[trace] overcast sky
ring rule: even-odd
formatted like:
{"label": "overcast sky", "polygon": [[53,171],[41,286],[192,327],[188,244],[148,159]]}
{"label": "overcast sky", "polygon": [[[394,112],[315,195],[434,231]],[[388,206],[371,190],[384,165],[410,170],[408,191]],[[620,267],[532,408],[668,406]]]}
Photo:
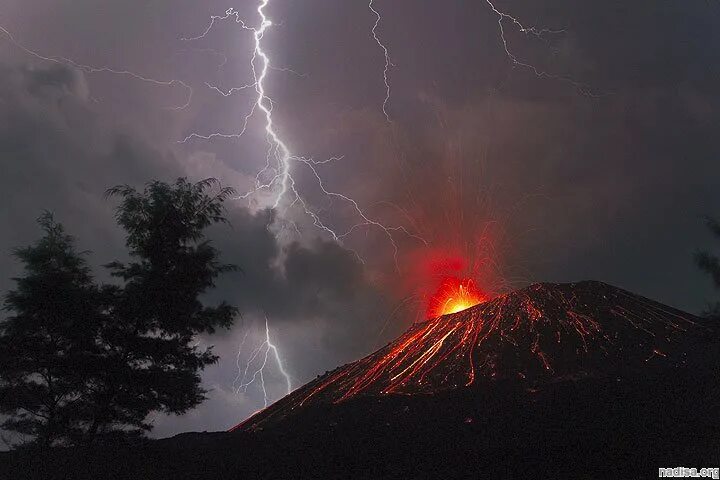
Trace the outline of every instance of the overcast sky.
{"label": "overcast sky", "polygon": [[[500,292],[538,281],[602,280],[697,314],[713,296],[712,287],[691,263],[694,250],[715,247],[702,222],[703,215],[720,215],[719,94],[720,4],[714,1],[496,1],[496,8],[543,33],[524,32],[507,16],[503,22],[507,52],[495,12],[485,0],[374,0],[381,17],[376,33],[388,50],[390,96],[383,114],[385,55],[371,34],[376,18],[366,1],[270,0],[266,13],[273,23],[262,42],[273,64],[265,83],[277,132],[294,154],[314,159],[316,167],[325,188],[356,200],[366,219],[344,198],[325,195],[307,164],[290,164],[300,197],[327,227],[338,233],[372,220],[398,231],[362,224],[339,242],[288,199],[273,211],[262,194],[228,204],[230,224],[210,232],[227,260],[241,265],[246,273],[226,276],[207,300],[225,299],[239,305],[244,314],[232,330],[199,341],[214,346],[222,361],[204,373],[211,400],[184,417],[157,417],[155,435],[228,428],[265,404],[258,383],[237,392],[248,360],[265,337],[265,320],[294,387],[391,340],[416,319],[422,305],[401,302],[420,289],[425,258],[456,251],[484,265],[481,279],[487,289]],[[139,186],[151,179],[215,177],[245,193],[266,161],[265,117],[255,113],[242,137],[187,138],[190,134],[238,133],[256,97],[249,87],[227,96],[220,93],[252,83],[253,32],[242,27],[258,25],[257,1],[126,0],[5,0],[0,8],[0,25],[15,38],[0,34],[0,184],[4,200],[0,209],[0,289],[6,292],[20,267],[8,256],[11,249],[39,236],[34,220],[44,208],[54,211],[98,266],[123,255],[123,236],[111,219],[114,204],[101,198],[105,189],[120,182]],[[286,392],[286,383],[271,356],[265,375],[270,402]],[[213,15],[221,16],[232,6],[239,15],[216,21],[204,38],[188,41],[205,33]]]}

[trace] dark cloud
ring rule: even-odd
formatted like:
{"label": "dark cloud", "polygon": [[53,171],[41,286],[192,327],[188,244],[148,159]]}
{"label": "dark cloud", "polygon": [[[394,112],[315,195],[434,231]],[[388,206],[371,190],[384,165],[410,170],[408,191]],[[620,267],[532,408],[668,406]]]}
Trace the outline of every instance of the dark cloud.
{"label": "dark cloud", "polygon": [[220,241],[222,251],[243,269],[243,273],[233,281],[242,292],[238,296],[238,303],[243,310],[258,310],[280,317],[315,315],[323,314],[328,304],[342,304],[352,302],[354,295],[365,286],[364,272],[359,261],[352,253],[334,242],[315,240],[306,246],[294,241],[285,247],[280,247],[274,231],[275,211],[267,210],[252,215],[245,209],[231,209],[229,216],[233,226],[231,238]]}
{"label": "dark cloud", "polygon": [[[88,95],[84,77],[76,71],[60,65],[45,67],[29,67],[9,64],[0,66],[0,161],[2,167],[0,186],[5,200],[0,207],[0,221],[4,226],[0,244],[3,272],[13,272],[17,268],[8,255],[12,247],[28,243],[38,235],[34,219],[45,209],[53,211],[81,240],[82,247],[95,251],[95,259],[101,262],[117,254],[122,239],[113,224],[110,204],[102,199],[105,189],[117,183],[138,183],[154,177],[166,178],[179,170],[171,157],[151,147],[94,110]],[[1,280],[3,286],[7,286],[7,276]]]}
{"label": "dark cloud", "polygon": [[294,240],[284,243],[278,229],[291,227],[276,219],[275,211],[266,209],[253,214],[244,208],[230,207],[227,214],[231,227],[222,226],[215,228],[211,235],[223,255],[223,260],[239,266],[243,271],[221,279],[212,298],[229,300],[239,307],[243,315],[253,319],[267,315],[274,325],[286,322],[319,323],[323,326],[317,333],[332,339],[329,346],[335,358],[348,358],[349,352],[364,352],[375,344],[377,337],[369,334],[376,333],[382,326],[383,316],[388,300],[384,299],[379,286],[371,280],[356,254],[333,241],[314,239],[305,244]]}

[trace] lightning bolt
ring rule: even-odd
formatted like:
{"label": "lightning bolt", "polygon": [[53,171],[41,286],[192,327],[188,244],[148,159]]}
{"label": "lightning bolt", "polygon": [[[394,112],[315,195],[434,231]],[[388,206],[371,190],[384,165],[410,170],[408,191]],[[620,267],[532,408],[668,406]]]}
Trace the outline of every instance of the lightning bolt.
{"label": "lightning bolt", "polygon": [[[356,230],[365,227],[377,228],[387,237],[392,246],[395,264],[398,269],[398,246],[394,234],[399,234],[427,244],[421,236],[402,226],[388,226],[370,216],[360,205],[358,201],[347,195],[328,189],[316,167],[339,160],[344,157],[334,157],[319,161],[294,154],[282,138],[274,122],[273,113],[274,102],[268,94],[265,83],[270,70],[287,71],[298,74],[294,70],[272,66],[270,57],[264,46],[264,36],[273,24],[265,12],[270,0],[261,0],[256,10],[260,20],[256,26],[250,26],[240,18],[238,12],[232,8],[226,10],[224,15],[212,16],[206,29],[197,36],[182,38],[188,42],[205,38],[220,21],[231,19],[252,33],[253,45],[250,63],[252,77],[251,81],[243,85],[225,90],[211,84],[206,85],[225,97],[247,90],[255,91],[255,99],[251,108],[242,119],[239,130],[235,132],[191,133],[179,142],[184,143],[194,139],[209,140],[216,138],[240,138],[246,133],[250,119],[256,114],[262,115],[267,142],[265,164],[255,175],[254,188],[238,196],[238,199],[257,199],[260,194],[269,194],[271,198],[270,207],[284,211],[297,206],[312,220],[313,225],[340,243]],[[303,196],[293,175],[293,166],[307,168],[316,182],[316,188],[330,200],[337,200],[349,205],[357,220],[351,227],[342,232],[328,224]],[[381,18],[370,1],[369,7],[377,16],[372,35],[383,49],[386,59],[385,73],[386,96],[383,108],[386,118],[390,119],[385,108],[390,96],[390,89],[387,75],[390,64],[388,52],[375,32]]]}
{"label": "lightning bolt", "polygon": [[[271,340],[267,316],[265,316],[265,340],[257,347],[253,349],[243,369],[240,364],[243,348],[247,338],[247,331],[239,347],[236,359],[236,364],[238,368],[238,373],[233,384],[236,395],[241,392],[246,393],[249,387],[257,381],[263,394],[264,402],[264,406],[268,407],[268,394],[265,382],[265,371],[271,351],[275,360],[278,371],[284,378],[286,382],[287,394],[292,393],[292,385],[290,376],[285,369],[281,360],[277,346],[273,344]],[[250,371],[257,362],[260,365],[254,369],[251,375]]]}
{"label": "lightning bolt", "polygon": [[381,15],[374,7],[374,0],[369,0],[368,9],[375,15],[376,19],[371,30],[371,34],[374,40],[383,52],[384,58],[384,62],[383,77],[385,89],[385,97],[382,104],[382,111],[388,122],[392,122],[387,111],[387,106],[390,100],[391,90],[389,79],[389,69],[392,64],[390,60],[388,49],[378,36],[377,29],[381,21]]}

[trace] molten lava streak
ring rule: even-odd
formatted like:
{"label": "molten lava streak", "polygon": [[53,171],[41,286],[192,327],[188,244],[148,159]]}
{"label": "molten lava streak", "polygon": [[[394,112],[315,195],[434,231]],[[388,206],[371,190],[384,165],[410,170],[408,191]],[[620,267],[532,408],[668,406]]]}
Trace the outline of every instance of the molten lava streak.
{"label": "molten lava streak", "polygon": [[447,314],[456,313],[474,306],[489,299],[489,296],[480,291],[472,279],[463,279],[453,276],[446,276],[442,280],[438,288],[429,300],[427,313],[429,318],[435,318]]}

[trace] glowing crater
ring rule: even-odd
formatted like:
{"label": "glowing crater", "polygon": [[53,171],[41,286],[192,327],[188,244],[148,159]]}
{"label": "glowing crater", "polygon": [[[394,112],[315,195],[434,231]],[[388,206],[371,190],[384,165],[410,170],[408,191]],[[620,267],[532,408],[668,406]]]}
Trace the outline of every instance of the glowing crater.
{"label": "glowing crater", "polygon": [[472,279],[463,279],[453,276],[446,276],[442,280],[435,294],[430,298],[428,310],[428,317],[433,318],[448,314],[456,313],[474,306],[489,300],[489,296],[480,290]]}

